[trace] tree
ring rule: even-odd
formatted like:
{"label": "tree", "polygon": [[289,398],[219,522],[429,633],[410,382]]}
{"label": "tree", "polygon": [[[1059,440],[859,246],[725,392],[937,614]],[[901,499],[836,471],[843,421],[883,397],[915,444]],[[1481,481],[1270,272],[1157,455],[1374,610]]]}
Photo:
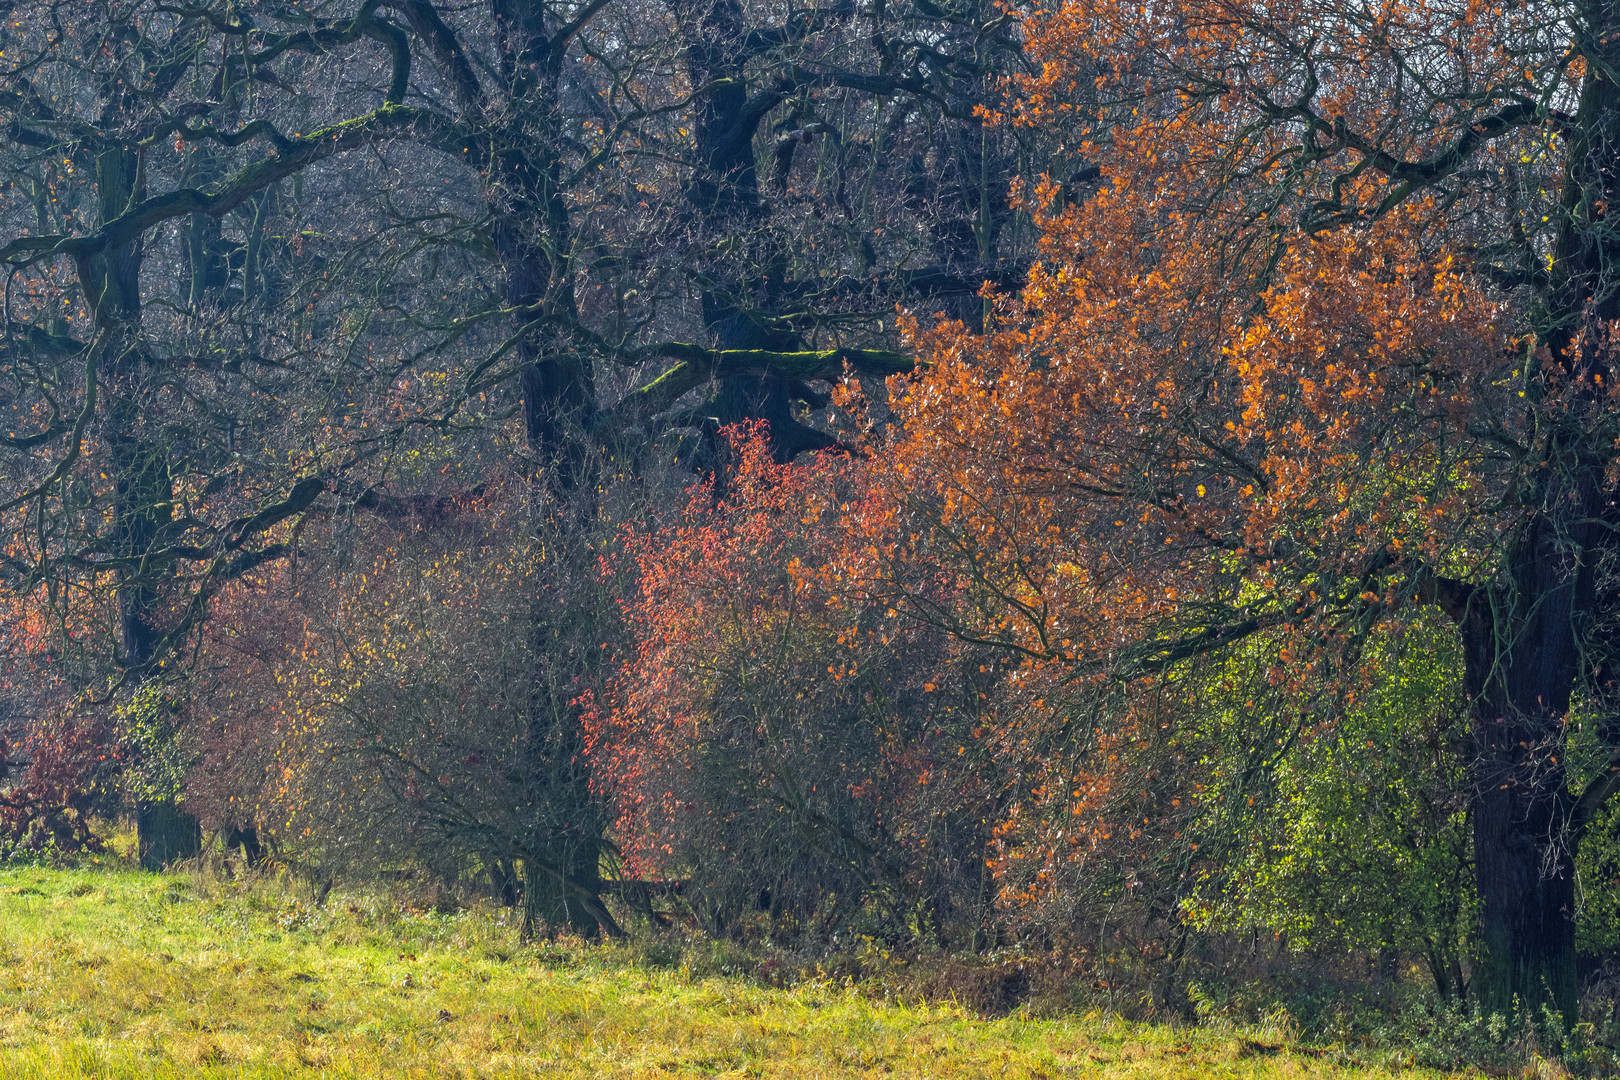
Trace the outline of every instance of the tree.
{"label": "tree", "polygon": [[[1317,710],[1318,720],[1285,749],[1269,746],[1275,764],[1246,777],[1240,765],[1211,794],[1228,803],[1254,801],[1254,817],[1232,842],[1227,865],[1200,882],[1186,906],[1193,921],[1203,927],[1240,931],[1263,928],[1283,937],[1291,950],[1356,951],[1385,961],[1412,953],[1421,957],[1441,998],[1466,996],[1465,967],[1473,899],[1470,878],[1466,710],[1460,694],[1461,665],[1455,642],[1432,612],[1408,625],[1394,623],[1368,641],[1368,651],[1340,707]],[[1231,657],[1230,666],[1264,667],[1265,642],[1254,641]],[[1226,762],[1243,763],[1247,747],[1263,741],[1238,737],[1212,753]],[[1227,694],[1228,717],[1238,731],[1250,722],[1240,704]]]}
{"label": "tree", "polygon": [[1192,4],[1151,7],[1079,0],[1028,23],[1029,46],[1044,72],[1024,81],[1006,122],[1048,129],[1102,173],[1092,190],[1031,183],[1024,195],[1042,223],[1045,262],[984,338],[945,328],[925,339],[935,364],[901,407],[909,435],[893,453],[901,483],[941,493],[932,535],[996,615],[912,601],[912,610],[1080,675],[1141,687],[1263,632],[1276,642],[1275,680],[1336,676],[1353,668],[1368,632],[1406,607],[1434,605],[1458,634],[1471,727],[1472,822],[1482,960],[1474,984],[1486,1008],[1549,999],[1570,1017],[1576,993],[1573,858],[1582,833],[1620,784],[1613,715],[1615,460],[1611,324],[1619,301],[1608,213],[1616,181],[1615,12],[1607,5],[1538,3],[1508,7]]}
{"label": "tree", "polygon": [[[125,693],[178,659],[221,587],[297,550],[305,523],[400,510],[438,485],[432,461],[475,489],[483,461],[517,449],[554,521],[594,522],[601,483],[672,451],[668,431],[699,431],[708,447],[727,420],[768,415],[783,457],[826,442],[801,408],[824,401],[811,384],[854,369],[882,376],[911,366],[892,346],[894,299],[927,295],[970,300],[985,277],[1000,278],[1029,235],[1000,192],[1024,148],[973,115],[997,76],[1022,62],[1004,13],[990,5],[812,9],[754,26],[739,5],[497,1],[453,9],[423,0],[175,5],[111,1],[7,5],[4,86],[8,298],[5,529],[12,587],[58,609],[112,593],[119,612],[76,646],[92,660],[79,685]],[[177,805],[145,805],[142,832],[192,829]],[[582,672],[540,650],[536,685],[571,687]],[[566,702],[550,702],[535,720],[578,725]],[[552,792],[590,809],[583,782]],[[521,437],[507,442],[501,424],[516,413]],[[581,539],[570,570],[593,561]],[[536,645],[551,633],[537,610]]]}
{"label": "tree", "polygon": [[579,748],[552,744],[575,729],[564,723],[535,723],[536,700],[566,704],[589,686],[536,686],[536,668],[550,660],[600,649],[613,627],[543,623],[569,636],[535,645],[536,604],[588,613],[612,606],[567,595],[601,589],[595,575],[561,576],[546,565],[557,546],[523,514],[512,484],[467,505],[454,523],[426,529],[421,521],[364,521],[345,560],[262,569],[226,590],[224,607],[252,606],[254,619],[216,619],[206,628],[190,678],[188,738],[196,759],[186,783],[192,801],[213,823],[264,822],[261,841],[320,875],[414,864],[453,882],[483,874],[524,901],[524,937],[537,928],[621,932],[597,894],[603,823],[555,790],[581,784]]}
{"label": "tree", "polygon": [[985,856],[997,782],[974,737],[998,664],[934,631],[901,623],[895,613],[851,602],[828,573],[844,541],[838,506],[862,488],[864,467],[846,457],[825,455],[797,465],[778,465],[761,427],[728,430],[734,456],[723,499],[712,480],[695,485],[686,511],[655,530],[637,529],[614,567],[632,586],[624,604],[636,646],[597,700],[586,727],[592,776],[617,816],[614,833],[627,866],[636,877],[681,879],[684,897],[718,932],[733,930],[749,910],[766,910],[776,931],[823,943],[857,924],[876,934],[960,945],[982,943],[990,916]]}

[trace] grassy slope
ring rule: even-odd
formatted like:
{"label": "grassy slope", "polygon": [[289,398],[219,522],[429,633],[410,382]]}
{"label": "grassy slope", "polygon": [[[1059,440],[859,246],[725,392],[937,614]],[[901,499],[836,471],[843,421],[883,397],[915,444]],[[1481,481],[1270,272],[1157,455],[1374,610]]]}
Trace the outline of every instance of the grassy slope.
{"label": "grassy slope", "polygon": [[30,869],[0,870],[0,1077],[415,1077],[462,1076],[630,1077],[709,1076],[788,1077],[1339,1077],[1365,1080],[1391,1073],[1338,1066],[1290,1053],[1261,1054],[1233,1037],[1074,1018],[1066,1020],[976,1019],[953,1007],[885,1005],[828,983],[771,991],[733,979],[637,964],[625,949],[521,948],[499,913],[432,914],[403,911],[381,899],[336,895],[320,910],[272,883],[245,886],[190,877]]}

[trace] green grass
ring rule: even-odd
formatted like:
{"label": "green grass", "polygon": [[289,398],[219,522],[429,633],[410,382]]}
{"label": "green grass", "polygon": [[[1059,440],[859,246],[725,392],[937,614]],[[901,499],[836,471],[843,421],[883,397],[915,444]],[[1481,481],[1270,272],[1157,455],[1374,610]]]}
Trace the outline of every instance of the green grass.
{"label": "green grass", "polygon": [[412,909],[384,897],[334,893],[323,909],[280,881],[232,882],[193,876],[28,868],[0,870],[0,1077],[795,1077],[1331,1077],[1358,1078],[1435,1075],[1345,1064],[1227,1034],[1129,1024],[1090,1016],[984,1019],[952,1006],[880,1003],[856,989],[823,980],[780,991],[685,966],[655,967],[645,949],[552,944],[523,948],[504,913],[494,910],[442,914]]}

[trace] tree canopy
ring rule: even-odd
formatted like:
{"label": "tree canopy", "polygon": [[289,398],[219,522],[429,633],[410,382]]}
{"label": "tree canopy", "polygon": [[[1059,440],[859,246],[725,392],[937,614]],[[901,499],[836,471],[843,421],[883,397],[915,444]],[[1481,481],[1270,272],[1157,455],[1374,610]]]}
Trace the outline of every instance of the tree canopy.
{"label": "tree canopy", "polygon": [[1614,331],[1620,285],[1607,213],[1620,182],[1620,13],[1603,4],[1179,2],[751,4],[740,0],[112,2],[6,6],[3,61],[5,317],[0,507],[18,751],[31,771],[7,805],[70,838],[95,807],[134,806],[153,862],[198,845],[197,816],[246,845],[267,841],[319,872],[406,859],[525,902],[525,923],[616,933],[632,914],[658,922],[679,904],[712,933],[740,933],[754,912],[781,932],[828,940],[861,924],[971,950],[1016,937],[1080,948],[1127,909],[1161,1007],[1186,1006],[1177,980],[1195,935],[1263,926],[1306,946],[1420,955],[1439,992],[1499,1011],[1545,1001],[1573,1019],[1589,901],[1579,879],[1609,844],[1619,773]]}
{"label": "tree canopy", "polygon": [[902,483],[942,493],[937,519],[977,588],[995,602],[961,614],[919,597],[919,611],[1083,677],[1145,686],[1260,635],[1274,642],[1273,683],[1342,679],[1380,629],[1426,606],[1444,611],[1459,639],[1471,733],[1471,816],[1483,955],[1477,986],[1488,1003],[1550,995],[1569,1016],[1575,1007],[1575,853],[1579,839],[1618,784],[1611,727],[1615,414],[1611,401],[1615,281],[1607,216],[1614,180],[1612,11],[1585,5],[1307,5],[1286,11],[1243,3],[1153,6],[1075,2],[1031,20],[1029,41],[1042,73],[1022,79],[1005,123],[1055,131],[1101,168],[1096,192],[1073,206],[1049,181],[1025,189],[1043,231],[1043,258],[990,335],[945,327],[928,338],[936,368],[902,405],[909,436]]}

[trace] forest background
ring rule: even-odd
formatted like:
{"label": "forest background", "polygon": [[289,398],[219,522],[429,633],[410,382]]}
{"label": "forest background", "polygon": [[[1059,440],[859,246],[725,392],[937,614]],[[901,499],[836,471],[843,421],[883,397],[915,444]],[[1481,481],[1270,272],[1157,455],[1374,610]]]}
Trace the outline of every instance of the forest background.
{"label": "forest background", "polygon": [[1013,948],[1122,1008],[1191,1015],[1245,982],[1425,987],[1435,1007],[1613,1041],[1620,890],[1617,570],[1616,243],[1606,217],[1620,179],[1620,11],[1605,3],[1114,3],[901,2],[258,0],[220,4],[32,0],[2,4],[4,356],[0,371],[6,842],[18,857],[97,845],[94,820],[132,814],[146,865],[172,864],[212,843],[329,881],[411,868],[522,907],[524,932],[655,933],[672,924],[811,955],[864,942],[973,957]]}

